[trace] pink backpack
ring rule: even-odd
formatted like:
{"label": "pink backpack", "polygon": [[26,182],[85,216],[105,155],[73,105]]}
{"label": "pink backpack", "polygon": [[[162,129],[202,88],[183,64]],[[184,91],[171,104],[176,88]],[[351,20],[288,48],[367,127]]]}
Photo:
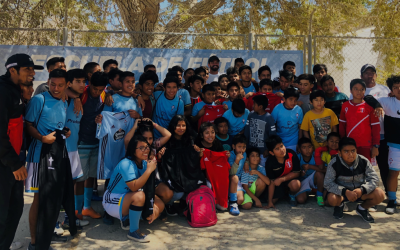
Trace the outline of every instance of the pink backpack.
{"label": "pink backpack", "polygon": [[215,200],[214,195],[210,188],[204,185],[202,185],[196,190],[190,193],[189,194],[186,199],[187,205],[187,210],[183,213],[187,218],[189,225],[193,227],[206,227],[215,225],[217,222],[217,218],[215,204]]}

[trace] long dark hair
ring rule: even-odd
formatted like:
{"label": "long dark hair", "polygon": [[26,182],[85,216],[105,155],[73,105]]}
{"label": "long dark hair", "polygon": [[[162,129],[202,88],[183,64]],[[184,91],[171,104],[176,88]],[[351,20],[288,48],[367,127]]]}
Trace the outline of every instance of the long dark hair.
{"label": "long dark hair", "polygon": [[175,134],[175,130],[177,126],[180,121],[184,121],[186,125],[186,130],[181,139],[182,144],[186,147],[190,146],[192,145],[192,141],[191,134],[192,134],[191,127],[188,121],[185,116],[181,115],[175,115],[171,120],[167,129],[171,134],[172,135],[169,141],[168,142],[168,147],[173,147],[177,144],[177,140],[174,135]]}
{"label": "long dark hair", "polygon": [[[146,138],[143,136],[139,134],[136,135],[135,134],[129,142],[126,151],[125,158],[127,158],[133,161],[136,161],[136,156],[135,154],[137,146],[139,142],[144,142],[150,147],[150,151],[152,149],[150,144],[148,143]],[[139,165],[138,167],[140,167]]]}
{"label": "long dark hair", "polygon": [[142,135],[146,132],[151,132],[153,135],[154,138],[154,134],[153,129],[154,131],[153,123],[150,121],[146,121],[142,120],[139,124],[138,122],[138,127],[136,131],[135,130],[135,135]]}
{"label": "long dark hair", "polygon": [[[197,145],[201,145],[201,141],[203,140],[203,134],[208,128],[212,127],[214,130],[216,135],[217,131],[217,129],[216,127],[213,123],[209,122],[205,122],[200,125],[199,132],[196,139],[195,144]],[[219,141],[215,138],[213,142],[213,146],[219,147],[221,145]]]}

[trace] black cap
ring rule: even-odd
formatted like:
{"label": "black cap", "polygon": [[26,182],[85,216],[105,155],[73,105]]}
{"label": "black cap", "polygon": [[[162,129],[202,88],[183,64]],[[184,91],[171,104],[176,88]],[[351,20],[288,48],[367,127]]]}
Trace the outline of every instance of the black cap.
{"label": "black cap", "polygon": [[35,65],[32,59],[29,55],[25,54],[15,54],[8,58],[5,65],[6,69],[8,69],[12,67],[34,67],[34,69],[43,70],[44,68],[43,66]]}
{"label": "black cap", "polygon": [[366,65],[362,66],[361,70],[361,74],[362,74],[369,68],[373,69],[376,74],[376,69],[374,65],[370,64],[364,64]]}
{"label": "black cap", "polygon": [[211,56],[208,60],[208,63],[212,62],[216,60],[219,62],[220,62],[220,60],[217,56],[213,55],[215,56]]}

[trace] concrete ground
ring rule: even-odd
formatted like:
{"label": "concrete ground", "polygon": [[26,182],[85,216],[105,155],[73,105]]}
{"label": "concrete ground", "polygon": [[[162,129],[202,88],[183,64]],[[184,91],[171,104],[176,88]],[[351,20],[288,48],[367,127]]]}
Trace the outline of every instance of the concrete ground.
{"label": "concrete ground", "polygon": [[[206,228],[191,228],[184,217],[168,217],[167,222],[156,221],[151,225],[141,220],[140,227],[141,231],[149,235],[151,243],[137,243],[127,239],[127,231],[122,231],[118,220],[114,219],[114,225],[110,226],[103,224],[102,220],[89,219],[90,225],[86,226],[72,241],[61,244],[53,244],[52,247],[56,249],[82,250],[91,249],[240,249],[341,249],[400,249],[400,217],[398,212],[390,216],[384,213],[386,202],[378,205],[378,212],[371,213],[375,219],[375,223],[371,224],[364,222],[355,212],[356,203],[348,203],[349,210],[341,221],[333,218],[333,207],[318,207],[315,199],[312,195],[306,204],[291,208],[285,200],[279,202],[274,209],[267,210],[256,208],[246,211],[242,210],[240,216],[234,217],[226,213],[218,213],[218,223],[214,226]],[[14,241],[23,242],[25,250],[30,241],[28,222],[28,213],[33,196],[25,193],[25,203],[24,212]],[[101,202],[92,202],[95,211],[103,211]],[[58,220],[63,221],[63,212]],[[102,191],[103,187],[101,185],[98,190]]]}

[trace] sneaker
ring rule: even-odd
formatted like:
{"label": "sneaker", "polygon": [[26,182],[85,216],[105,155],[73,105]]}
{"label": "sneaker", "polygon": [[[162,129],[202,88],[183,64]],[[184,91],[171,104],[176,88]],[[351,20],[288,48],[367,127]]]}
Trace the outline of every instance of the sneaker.
{"label": "sneaker", "polygon": [[103,217],[103,223],[107,225],[112,225],[114,224],[114,220],[112,216],[110,216],[105,210]]}
{"label": "sneaker", "polygon": [[343,217],[343,212],[345,204],[342,206],[335,206],[334,209],[334,213],[333,215],[335,219],[342,219]]}
{"label": "sneaker", "polygon": [[385,211],[387,214],[391,214],[390,215],[395,213],[396,207],[395,200],[390,200],[389,199],[388,204],[386,208]]}
{"label": "sneaker", "polygon": [[121,221],[121,228],[124,230],[129,230],[130,228],[130,223],[129,219],[125,219],[123,222],[121,219],[120,223]]}
{"label": "sneaker", "polygon": [[324,201],[323,196],[317,196],[317,202],[318,206],[324,206]]}
{"label": "sneaker", "polygon": [[76,226],[79,227],[83,227],[89,225],[89,221],[85,220],[76,219]]}
{"label": "sneaker", "polygon": [[82,214],[78,214],[78,210],[75,210],[75,214],[76,218],[77,218],[81,220],[83,220],[83,215]]}
{"label": "sneaker", "polygon": [[372,217],[367,209],[363,210],[359,209],[360,205],[358,205],[356,209],[357,214],[361,216],[363,220],[370,223],[374,223],[374,218]]}
{"label": "sneaker", "polygon": [[378,211],[377,206],[376,204],[375,206],[374,206],[370,208],[369,207],[369,212],[377,212]]}
{"label": "sneaker", "polygon": [[238,205],[235,201],[235,203],[232,203],[230,206],[229,213],[234,216],[238,216],[240,213],[240,211],[238,207]]}
{"label": "sneaker", "polygon": [[226,211],[227,209],[227,208],[220,206],[222,205],[216,204],[216,209],[220,211]]}
{"label": "sneaker", "polygon": [[62,235],[64,232],[63,228],[60,226],[60,222],[57,221],[54,231],[54,233],[58,235]]}
{"label": "sneaker", "polygon": [[148,235],[146,235],[142,233],[138,230],[134,231],[136,232],[129,232],[127,235],[128,238],[133,240],[139,242],[143,243],[150,242],[150,241],[147,236]]}
{"label": "sneaker", "polygon": [[19,249],[23,246],[21,242],[12,242],[11,247],[10,245],[10,250],[12,250]]}
{"label": "sneaker", "polygon": [[84,216],[88,216],[94,219],[98,219],[101,218],[101,215],[95,211],[91,206],[89,209],[83,209],[82,211],[82,215]]}
{"label": "sneaker", "polygon": [[51,241],[51,244],[63,243],[66,242],[71,239],[71,237],[65,236],[60,236],[56,234],[53,234]]}
{"label": "sneaker", "polygon": [[349,209],[346,203],[342,203],[344,204],[343,207],[343,212],[348,212],[349,210]]}
{"label": "sneaker", "polygon": [[165,208],[166,212],[169,216],[177,216],[178,214],[178,212],[174,206],[170,204],[166,204]]}
{"label": "sneaker", "polygon": [[289,202],[290,206],[295,207],[297,206],[297,202],[295,197],[293,195],[291,198],[290,196]]}

